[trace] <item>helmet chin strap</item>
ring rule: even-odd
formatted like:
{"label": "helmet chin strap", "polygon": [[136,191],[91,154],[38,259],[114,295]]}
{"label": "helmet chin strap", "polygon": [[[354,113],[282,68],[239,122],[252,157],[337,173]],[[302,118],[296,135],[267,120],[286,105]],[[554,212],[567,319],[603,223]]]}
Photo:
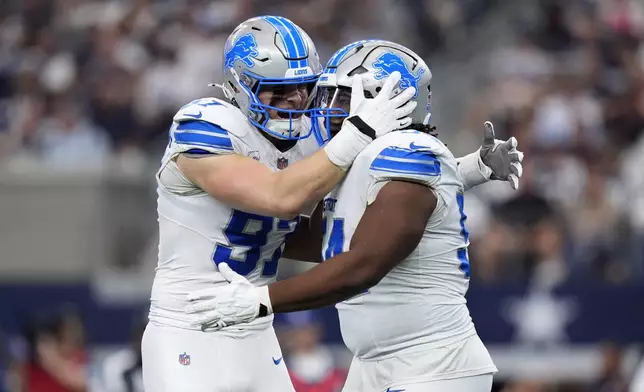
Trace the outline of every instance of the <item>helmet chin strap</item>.
{"label": "helmet chin strap", "polygon": [[[300,118],[288,120],[289,119],[269,119],[265,126],[277,135],[281,135],[285,138],[289,136],[298,136],[300,133],[301,116]],[[292,125],[293,131],[290,130]]]}
{"label": "helmet chin strap", "polygon": [[223,92],[226,99],[230,101],[231,100],[235,97],[234,96],[232,92],[224,85],[222,84],[212,83],[207,85],[210,87],[213,87],[220,88]]}
{"label": "helmet chin strap", "polygon": [[[215,87],[220,88],[223,92],[226,99],[230,101],[234,98],[234,95],[232,91],[227,87],[223,84],[213,83],[208,84],[209,87]],[[242,82],[241,82],[237,72],[233,69],[232,68],[228,70],[233,76],[237,83],[241,85]]]}

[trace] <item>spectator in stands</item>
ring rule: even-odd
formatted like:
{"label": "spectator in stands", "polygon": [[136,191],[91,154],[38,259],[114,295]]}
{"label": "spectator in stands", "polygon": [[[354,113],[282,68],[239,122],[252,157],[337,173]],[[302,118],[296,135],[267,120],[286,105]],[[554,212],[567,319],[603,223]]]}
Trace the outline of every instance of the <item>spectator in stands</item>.
{"label": "spectator in stands", "polygon": [[628,388],[628,384],[622,372],[622,357],[623,353],[621,347],[612,342],[606,342],[603,347],[602,352],[602,367],[599,379],[593,384],[589,390],[591,392],[627,392]]}
{"label": "spectator in stands", "polygon": [[38,320],[31,324],[26,333],[29,346],[30,354],[26,365],[24,385],[27,392],[83,392],[87,391],[86,368],[86,357],[83,340],[83,326],[78,315],[70,311],[66,311]]}
{"label": "spectator in stands", "polygon": [[85,116],[79,103],[67,97],[60,97],[53,103],[53,113],[40,125],[35,138],[35,143],[39,150],[43,160],[49,165],[63,169],[100,168],[105,164],[110,152],[110,146],[104,131],[98,127]]}
{"label": "spectator in stands", "polygon": [[24,392],[21,381],[22,380],[21,371],[22,369],[19,362],[16,357],[15,353],[10,348],[9,340],[0,329],[0,392]]}
{"label": "spectator in stands", "polygon": [[644,356],[640,355],[639,362],[632,376],[631,383],[629,388],[629,392],[644,392]]}
{"label": "spectator in stands", "polygon": [[502,390],[502,392],[554,392],[555,388],[551,385],[549,385],[544,382],[533,380],[518,380],[508,383]]}
{"label": "spectator in stands", "polygon": [[4,338],[2,331],[0,331],[0,392],[8,392],[9,390],[8,382],[9,362],[8,355],[6,354]]}
{"label": "spectator in stands", "polygon": [[331,351],[321,343],[322,333],[321,327],[315,320],[317,313],[310,311],[285,314],[283,320],[285,327],[283,332],[285,337],[281,342],[282,347],[285,351],[286,359],[293,384],[297,392],[340,392],[346,378],[346,370],[338,368],[334,357]]}

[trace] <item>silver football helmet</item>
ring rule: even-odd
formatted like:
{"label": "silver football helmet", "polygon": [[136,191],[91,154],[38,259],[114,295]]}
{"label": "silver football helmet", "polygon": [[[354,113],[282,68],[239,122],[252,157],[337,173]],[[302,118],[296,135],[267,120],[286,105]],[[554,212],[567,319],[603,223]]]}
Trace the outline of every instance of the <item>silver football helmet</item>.
{"label": "silver football helmet", "polygon": [[[315,86],[322,69],[314,43],[302,29],[286,18],[275,16],[262,16],[252,18],[240,24],[227,39],[224,50],[223,69],[223,85],[216,85],[222,88],[226,97],[242,111],[256,127],[279,139],[299,139],[309,137],[311,129],[301,130],[301,117],[310,113],[310,105],[315,95]],[[289,106],[286,97],[283,101],[288,104],[279,106],[271,105],[278,97],[284,97],[296,90],[303,92],[305,88],[308,97],[300,107]],[[264,92],[272,92],[271,104],[263,104],[258,96]],[[269,112],[276,113],[278,118],[270,118]]]}
{"label": "silver football helmet", "polygon": [[361,74],[366,97],[374,97],[378,94],[386,79],[392,72],[397,71],[402,75],[398,88],[394,91],[395,95],[412,86],[416,88],[416,94],[412,99],[419,103],[411,116],[413,124],[428,124],[431,117],[431,95],[430,84],[432,76],[430,69],[420,57],[410,49],[398,44],[382,40],[365,40],[352,43],[337,51],[328,62],[324,71],[318,80],[316,101],[313,106],[317,109],[312,113],[313,127],[317,137],[325,140],[337,133],[342,123],[343,119],[349,115],[349,105],[351,97],[351,77],[356,74]]}

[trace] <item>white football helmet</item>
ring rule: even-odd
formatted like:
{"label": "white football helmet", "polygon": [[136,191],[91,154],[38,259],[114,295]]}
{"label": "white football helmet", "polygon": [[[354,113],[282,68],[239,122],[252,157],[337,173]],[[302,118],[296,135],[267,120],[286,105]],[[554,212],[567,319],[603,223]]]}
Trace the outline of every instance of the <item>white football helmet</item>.
{"label": "white football helmet", "polygon": [[[286,18],[275,16],[262,16],[252,18],[240,24],[227,39],[224,50],[223,84],[217,86],[222,88],[226,97],[242,111],[256,127],[279,139],[299,139],[308,137],[312,129],[300,130],[301,117],[310,113],[309,107],[315,95],[315,86],[322,69],[316,49],[311,39],[302,29]],[[261,91],[272,90],[274,95],[292,88],[302,89],[307,88],[308,97],[305,108],[285,109],[261,103],[258,95]],[[268,113],[272,110],[276,111],[279,118],[271,119]]]}
{"label": "white football helmet", "polygon": [[397,94],[412,86],[416,88],[416,94],[412,99],[418,102],[416,109],[411,113],[412,124],[428,125],[431,115],[431,95],[430,84],[432,76],[431,71],[422,59],[410,49],[398,44],[382,40],[365,40],[352,43],[337,51],[328,62],[324,71],[318,80],[316,101],[313,106],[317,109],[312,113],[313,127],[317,137],[326,140],[338,131],[344,118],[349,115],[349,106],[351,95],[351,77],[356,74],[361,74],[366,97],[375,97],[382,87],[387,77],[394,71],[399,71],[402,77],[397,88],[393,93]]}

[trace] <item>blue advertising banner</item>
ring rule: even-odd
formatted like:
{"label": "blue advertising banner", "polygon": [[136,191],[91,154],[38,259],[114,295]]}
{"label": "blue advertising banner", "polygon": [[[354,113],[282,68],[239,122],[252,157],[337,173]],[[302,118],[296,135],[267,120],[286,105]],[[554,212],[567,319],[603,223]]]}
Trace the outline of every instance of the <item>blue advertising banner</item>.
{"label": "blue advertising banner", "polygon": [[[571,285],[561,287],[553,291],[531,291],[524,288],[505,286],[471,287],[468,293],[468,305],[479,334],[486,344],[509,344],[548,345],[561,343],[584,344],[610,340],[622,343],[644,343],[644,285],[618,286]],[[58,286],[54,285],[0,285],[0,328],[9,334],[19,333],[26,320],[34,316],[45,316],[64,304],[71,304],[78,310],[85,321],[89,340],[94,343],[105,344],[122,343],[128,341],[132,323],[146,315],[148,304],[113,306],[96,300],[89,285]],[[327,308],[319,311],[316,317],[326,328],[326,341],[341,343],[335,308]]]}

